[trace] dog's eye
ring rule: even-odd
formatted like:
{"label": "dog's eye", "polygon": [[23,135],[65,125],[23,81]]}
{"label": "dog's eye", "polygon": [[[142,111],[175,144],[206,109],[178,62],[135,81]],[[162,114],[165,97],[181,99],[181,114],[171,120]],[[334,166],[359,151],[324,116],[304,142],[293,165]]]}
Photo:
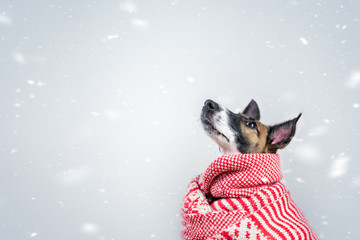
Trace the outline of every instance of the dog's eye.
{"label": "dog's eye", "polygon": [[252,121],[247,121],[245,122],[246,126],[247,126],[253,129],[256,129],[256,123]]}

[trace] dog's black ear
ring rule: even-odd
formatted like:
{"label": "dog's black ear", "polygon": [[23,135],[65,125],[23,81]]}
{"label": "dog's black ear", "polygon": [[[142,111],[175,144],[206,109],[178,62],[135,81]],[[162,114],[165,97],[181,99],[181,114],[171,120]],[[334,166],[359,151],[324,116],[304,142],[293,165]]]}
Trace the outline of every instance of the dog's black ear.
{"label": "dog's black ear", "polygon": [[296,124],[302,114],[300,113],[297,117],[293,119],[270,127],[268,135],[268,139],[267,141],[269,150],[271,150],[271,152],[276,152],[276,150],[285,148],[290,142],[292,139],[295,133],[296,129]]}
{"label": "dog's black ear", "polygon": [[251,100],[250,102],[244,110],[243,113],[244,114],[254,119],[259,120],[260,120],[260,113],[259,108],[257,104],[254,100]]}

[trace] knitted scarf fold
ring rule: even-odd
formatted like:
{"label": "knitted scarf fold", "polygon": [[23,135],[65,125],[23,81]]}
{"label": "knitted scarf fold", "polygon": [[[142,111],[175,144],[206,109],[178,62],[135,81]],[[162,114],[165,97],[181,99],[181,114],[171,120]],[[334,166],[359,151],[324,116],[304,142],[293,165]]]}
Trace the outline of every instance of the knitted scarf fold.
{"label": "knitted scarf fold", "polygon": [[289,193],[280,181],[282,177],[280,166],[280,160],[278,154],[239,154],[237,155],[225,155],[213,161],[204,173],[194,178],[189,184],[182,211],[183,227],[182,235],[184,239],[224,239],[228,240],[239,239],[300,239],[319,239],[308,224],[302,212],[291,199]]}

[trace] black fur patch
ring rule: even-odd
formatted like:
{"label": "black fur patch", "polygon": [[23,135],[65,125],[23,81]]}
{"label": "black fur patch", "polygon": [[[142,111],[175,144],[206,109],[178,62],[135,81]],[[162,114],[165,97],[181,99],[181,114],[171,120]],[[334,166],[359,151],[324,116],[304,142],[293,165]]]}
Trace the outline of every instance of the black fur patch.
{"label": "black fur patch", "polygon": [[228,113],[229,120],[229,125],[235,134],[235,140],[237,148],[241,153],[247,153],[250,146],[250,142],[247,138],[247,137],[243,135],[241,130],[241,126],[240,122],[244,120],[243,119],[244,117],[240,114],[236,114],[230,111]]}

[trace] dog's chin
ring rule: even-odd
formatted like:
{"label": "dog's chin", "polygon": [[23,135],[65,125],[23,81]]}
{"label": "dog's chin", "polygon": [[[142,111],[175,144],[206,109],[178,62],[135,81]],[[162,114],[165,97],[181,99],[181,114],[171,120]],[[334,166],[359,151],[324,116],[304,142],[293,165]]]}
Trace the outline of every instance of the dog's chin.
{"label": "dog's chin", "polygon": [[235,154],[241,154],[235,145],[236,144],[232,144],[227,136],[219,131],[212,123],[211,121],[205,118],[202,118],[201,120],[205,133],[220,147],[221,151],[224,155]]}
{"label": "dog's chin", "polygon": [[219,138],[223,139],[227,142],[230,143],[230,141],[228,137],[217,129],[214,125],[210,120],[206,118],[203,118],[201,119],[203,127],[208,136],[210,137],[217,142],[216,139],[220,139]]}
{"label": "dog's chin", "polygon": [[229,141],[229,140],[225,135],[212,132],[213,133],[206,132],[209,137],[218,145],[220,149],[222,154],[226,155],[235,154],[240,154],[240,153],[236,146],[230,142]]}

